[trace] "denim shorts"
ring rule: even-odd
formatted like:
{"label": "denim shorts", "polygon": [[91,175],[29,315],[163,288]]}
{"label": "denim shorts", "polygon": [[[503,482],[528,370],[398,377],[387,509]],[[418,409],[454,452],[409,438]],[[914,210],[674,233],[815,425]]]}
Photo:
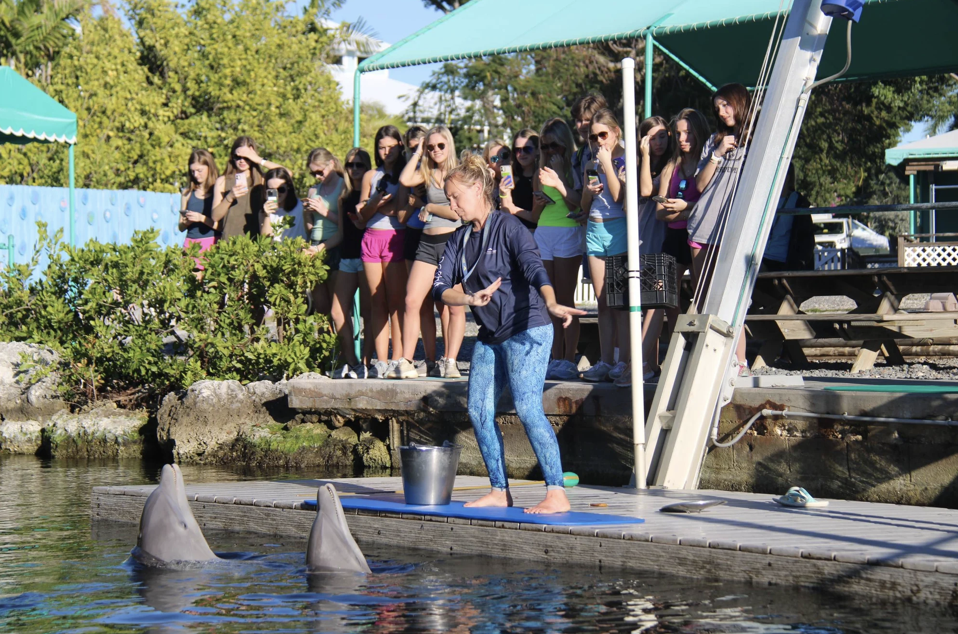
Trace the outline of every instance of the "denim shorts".
{"label": "denim shorts", "polygon": [[535,231],[534,236],[540,252],[541,259],[547,261],[557,258],[576,258],[581,257],[585,250],[585,226],[566,227],[538,226]]}
{"label": "denim shorts", "polygon": [[586,240],[586,251],[589,256],[602,257],[607,257],[626,253],[628,249],[626,218],[617,218],[606,222],[598,223],[591,220],[587,223]]}
{"label": "denim shorts", "polygon": [[363,270],[363,262],[361,258],[340,258],[339,271],[346,273],[361,273]]}

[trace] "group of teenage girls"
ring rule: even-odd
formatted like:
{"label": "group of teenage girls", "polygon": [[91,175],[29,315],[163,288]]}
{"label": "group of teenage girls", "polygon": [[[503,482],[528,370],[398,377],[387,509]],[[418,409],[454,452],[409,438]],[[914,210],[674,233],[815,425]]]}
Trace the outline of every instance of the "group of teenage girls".
{"label": "group of teenage girls", "polygon": [[[305,165],[316,182],[300,200],[289,169],[260,157],[251,137],[239,137],[233,144],[225,172],[220,176],[210,152],[194,149],[189,162],[190,186],[184,191],[180,227],[204,252],[217,240],[239,235],[271,235],[276,240],[303,237],[310,255],[324,257],[331,273],[311,297],[314,310],[329,314],[342,343],[342,362],[334,373],[334,378],[370,378],[459,377],[457,358],[465,332],[464,306],[447,305],[432,293],[447,241],[463,222],[446,195],[445,180],[460,163],[450,131],[444,125],[427,130],[415,125],[402,134],[395,126],[384,126],[375,134],[373,158],[362,148],[352,148],[341,161],[323,147],[311,151]],[[490,180],[493,205],[497,212],[514,216],[531,234],[559,305],[573,306],[580,265],[586,267],[597,298],[601,357],[583,372],[575,361],[579,335],[578,317],[552,317],[553,335],[546,379],[608,381],[625,388],[632,382],[627,311],[609,309],[606,299],[606,258],[627,253],[625,206],[625,151],[620,124],[602,96],[588,95],[577,100],[571,109],[573,128],[562,118],[549,119],[538,132],[522,128],[511,141],[489,140],[482,155]],[[747,144],[751,98],[743,85],[729,84],[714,93],[715,134],[702,112],[685,108],[670,121],[656,116],[640,122],[637,142],[640,253],[668,253],[676,259],[679,279],[690,270],[697,297],[705,293],[708,264],[717,248]],[[652,309],[644,315],[642,378],[647,381],[658,374],[658,341],[665,318],[674,325],[679,309]],[[366,337],[361,359],[352,345],[352,302],[358,288]],[[444,355],[437,358],[436,309],[440,314]],[[421,335],[425,360],[413,361]],[[739,361],[744,366],[744,338],[740,338]]]}

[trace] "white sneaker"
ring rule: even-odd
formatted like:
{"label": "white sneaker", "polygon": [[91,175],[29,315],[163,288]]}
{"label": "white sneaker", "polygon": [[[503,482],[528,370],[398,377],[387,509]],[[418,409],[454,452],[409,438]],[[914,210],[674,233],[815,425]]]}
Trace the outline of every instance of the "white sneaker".
{"label": "white sneaker", "polygon": [[[389,362],[384,364],[385,366],[384,370],[379,374],[379,378],[386,379],[392,374],[396,372],[399,365],[399,361],[395,360],[390,360]],[[383,362],[377,362],[377,367],[378,364]]]}
{"label": "white sneaker", "polygon": [[368,378],[383,378],[388,369],[388,364],[384,361],[378,360],[369,366],[367,374]]}
{"label": "white sneaker", "polygon": [[427,361],[423,360],[413,361],[417,371],[418,377],[426,377],[428,373]]}
{"label": "white sneaker", "polygon": [[599,361],[598,363],[582,374],[582,379],[588,382],[603,382],[609,380],[609,373],[612,368],[609,364]]}
{"label": "white sneaker", "polygon": [[458,368],[458,364],[455,359],[445,358],[443,361],[443,374],[444,378],[462,378]]}
{"label": "white sneaker", "polygon": [[554,362],[555,364],[552,370],[552,376],[554,380],[569,381],[577,380],[580,374],[575,364],[567,360],[561,359]]}
{"label": "white sneaker", "polygon": [[[356,371],[351,368],[348,364],[344,364],[343,366],[333,371],[332,376],[333,379],[354,379],[358,378]],[[363,372],[365,375],[365,367],[363,367]]]}
{"label": "white sneaker", "polygon": [[407,359],[403,358],[396,362],[391,362],[389,365],[389,369],[384,378],[391,379],[403,379],[418,378],[418,372],[414,364]]}
{"label": "white sneaker", "polygon": [[628,364],[620,361],[610,370],[608,374],[608,378],[614,381],[614,380],[618,379],[627,368]]}

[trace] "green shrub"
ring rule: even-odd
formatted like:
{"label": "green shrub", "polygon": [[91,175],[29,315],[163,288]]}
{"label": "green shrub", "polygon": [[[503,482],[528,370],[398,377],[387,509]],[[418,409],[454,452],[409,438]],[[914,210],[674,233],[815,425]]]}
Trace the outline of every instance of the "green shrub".
{"label": "green shrub", "polygon": [[[0,273],[0,339],[49,345],[61,355],[60,382],[67,398],[79,402],[109,396],[141,400],[206,379],[277,379],[323,368],[333,350],[334,338],[325,316],[307,314],[308,291],[326,278],[327,268],[321,260],[304,255],[302,239],[278,242],[263,237],[230,239],[203,254],[204,275],[195,275],[193,257],[198,255],[198,245],[185,252],[180,247],[159,248],[156,231],[137,232],[129,244],[104,244],[94,241],[76,249],[62,243],[62,230],[50,237],[44,223],[38,223],[39,237],[31,262],[13,266]],[[44,254],[50,259],[42,275],[34,275]]]}

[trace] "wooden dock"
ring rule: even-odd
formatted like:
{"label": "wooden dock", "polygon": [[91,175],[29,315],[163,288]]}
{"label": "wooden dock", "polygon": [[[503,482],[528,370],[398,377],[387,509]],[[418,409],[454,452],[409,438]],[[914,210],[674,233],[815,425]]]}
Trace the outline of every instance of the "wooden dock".
{"label": "wooden dock", "polygon": [[[851,594],[938,604],[958,604],[958,510],[833,500],[827,508],[811,510],[783,508],[774,502],[771,495],[714,491],[672,491],[580,486],[568,490],[574,511],[626,515],[644,519],[645,523],[607,528],[569,527],[428,517],[412,514],[346,511],[351,530],[360,545],[392,545],[444,552],[533,560],[549,566],[575,565],[638,572],[652,570],[698,579],[724,579],[806,587]],[[302,507],[325,479],[211,483],[186,486],[196,519],[205,530],[227,530],[307,537],[316,511]],[[90,505],[93,519],[136,523],[152,486],[95,487]],[[393,478],[330,479],[343,496],[394,493],[402,488],[401,479]],[[700,514],[665,514],[658,510],[668,503],[702,499],[721,499],[727,503]],[[488,479],[459,475],[453,500],[467,501],[487,492]],[[531,506],[545,494],[541,485],[514,480],[512,488],[516,506]]]}

